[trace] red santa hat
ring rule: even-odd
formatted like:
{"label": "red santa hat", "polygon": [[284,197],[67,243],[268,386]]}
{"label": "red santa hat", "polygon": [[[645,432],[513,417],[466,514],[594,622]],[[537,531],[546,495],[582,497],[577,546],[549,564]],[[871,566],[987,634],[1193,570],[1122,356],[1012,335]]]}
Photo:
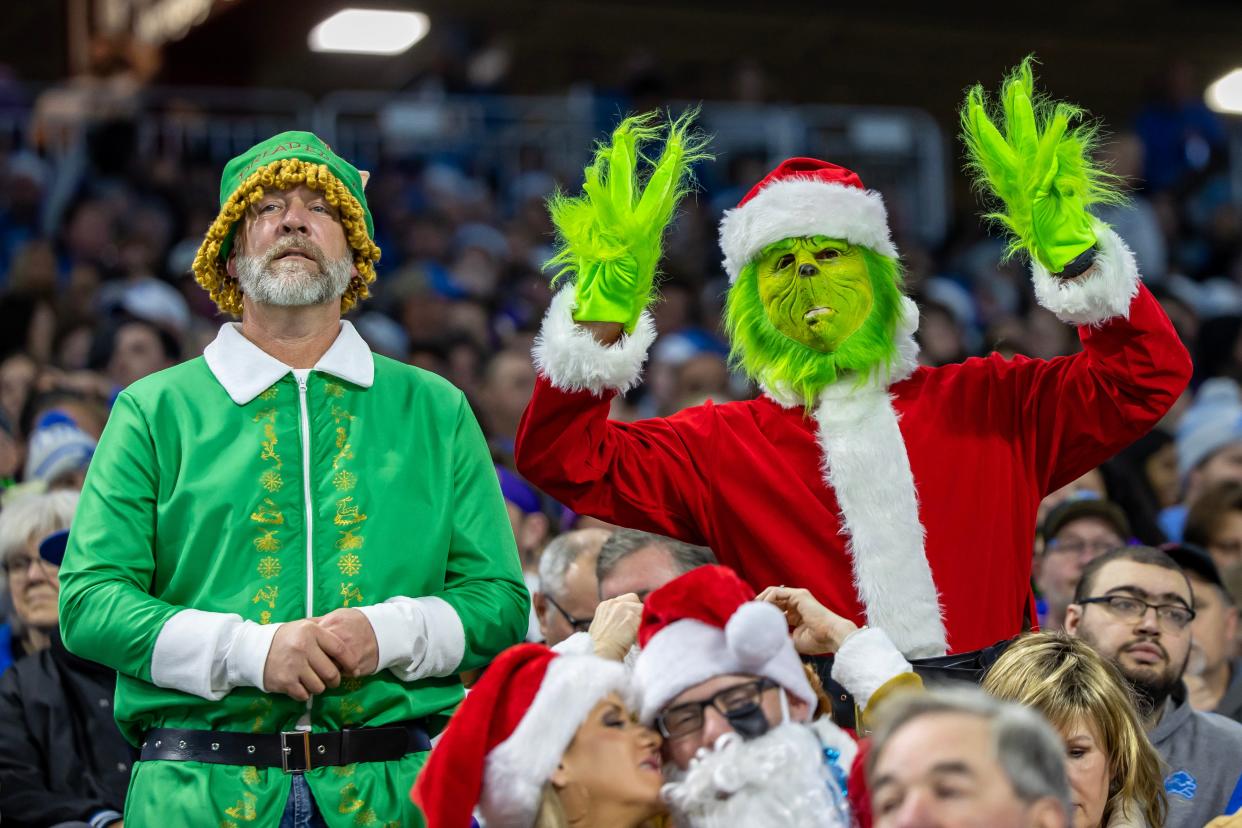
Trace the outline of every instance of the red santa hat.
{"label": "red santa hat", "polygon": [[558,655],[543,645],[521,644],[508,649],[495,659],[455,713],[415,783],[410,796],[435,828],[468,828],[476,804],[489,825],[504,826],[531,825],[537,810],[543,790],[577,731],[595,705],[611,692],[628,693],[628,676],[623,665],[591,656]]}
{"label": "red santa hat", "polygon": [[696,568],[652,592],[645,601],[638,639],[641,648],[635,667],[635,679],[641,694],[641,718],[650,723],[664,706],[683,691],[718,675],[738,674],[767,677],[815,709],[817,701],[792,642],[784,614],[771,604],[753,601],[757,593],[728,567],[713,565]]}
{"label": "red santa hat", "polygon": [[726,211],[720,226],[720,245],[724,255],[724,266],[731,282],[735,281],[744,266],[754,259],[764,247],[782,239],[819,235],[843,240],[893,258],[898,255],[891,238],[885,206],[879,193],[865,188],[860,178],[853,172],[843,167],[813,158],[795,157],[786,160],[753,187],[733,210]]}

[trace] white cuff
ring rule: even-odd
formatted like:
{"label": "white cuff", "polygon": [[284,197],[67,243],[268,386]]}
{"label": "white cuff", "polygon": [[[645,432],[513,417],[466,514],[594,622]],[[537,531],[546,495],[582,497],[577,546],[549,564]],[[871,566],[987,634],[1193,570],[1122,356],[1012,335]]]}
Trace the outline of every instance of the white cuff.
{"label": "white cuff", "polygon": [[601,344],[592,333],[575,322],[572,316],[576,304],[575,285],[567,285],[556,294],[546,314],[531,353],[538,372],[548,378],[554,387],[569,392],[588,390],[599,396],[608,389],[624,393],[639,383],[643,365],[656,335],[654,323],[650,314],[644,310],[634,331],[610,347]]}
{"label": "white cuff", "polygon": [[243,622],[226,657],[227,677],[230,687],[248,686],[255,687],[267,692],[263,680],[266,663],[275,634],[283,622],[272,623],[264,625],[248,620]]}
{"label": "white cuff", "polygon": [[434,676],[446,676],[455,673],[465,654],[465,632],[460,618],[450,604],[438,597],[412,598],[397,596],[382,603],[358,608],[368,619],[376,636],[378,648],[378,663],[376,672],[387,668],[402,681],[411,682]]}
{"label": "white cuff", "polygon": [[1123,240],[1106,224],[1096,221],[1094,227],[1097,240],[1097,250],[1094,262],[1086,274],[1077,279],[1062,280],[1050,273],[1038,260],[1032,259],[1032,271],[1036,298],[1039,304],[1052,312],[1064,322],[1076,325],[1099,325],[1115,317],[1127,318],[1131,302],[1138,292],[1139,274],[1134,256]]}
{"label": "white cuff", "polygon": [[280,624],[262,625],[244,620],[237,614],[209,612],[186,608],[167,620],[158,635],[152,652],[151,667],[152,683],[157,686],[181,691],[214,701],[221,699],[234,687],[245,685],[262,688],[262,676],[271,642]]}
{"label": "white cuff", "polygon": [[871,697],[880,687],[896,676],[913,671],[912,667],[883,630],[878,627],[865,627],[849,635],[836,654],[832,669],[832,678],[853,695],[856,705],[865,711]]}
{"label": "white cuff", "polygon": [[559,655],[595,655],[594,642],[588,632],[576,632],[550,648]]}

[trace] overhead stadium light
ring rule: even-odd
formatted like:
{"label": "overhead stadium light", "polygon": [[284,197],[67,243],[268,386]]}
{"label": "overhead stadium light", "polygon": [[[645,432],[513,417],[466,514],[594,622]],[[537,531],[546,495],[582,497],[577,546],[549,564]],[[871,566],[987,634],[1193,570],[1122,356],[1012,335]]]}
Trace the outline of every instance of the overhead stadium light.
{"label": "overhead stadium light", "polygon": [[1242,114],[1242,68],[1237,68],[1224,75],[1209,86],[1206,92],[1205,98],[1209,107],[1218,112],[1234,114]]}
{"label": "overhead stadium light", "polygon": [[312,51],[388,55],[395,55],[406,51],[428,33],[430,26],[428,15],[418,12],[349,8],[338,12],[318,24],[309,35],[309,45]]}

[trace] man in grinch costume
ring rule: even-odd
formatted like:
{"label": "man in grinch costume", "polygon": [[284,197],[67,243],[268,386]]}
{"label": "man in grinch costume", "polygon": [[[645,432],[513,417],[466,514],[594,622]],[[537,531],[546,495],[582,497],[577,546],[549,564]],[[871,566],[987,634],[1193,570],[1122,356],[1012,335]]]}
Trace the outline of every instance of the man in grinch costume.
{"label": "man in grinch costume", "polygon": [[223,311],[242,318],[224,325],[203,356],[137,382],[118,396],[85,484],[61,578],[61,624],[68,649],[119,670],[115,713],[122,730],[141,750],[126,803],[125,821],[132,826],[410,825],[421,821],[407,796],[434,734],[463,695],[457,673],[481,666],[524,635],[529,603],[505,509],[484,438],[462,393],[436,376],[372,353],[342,313],[367,295],[378,257],[362,174],[309,132],[276,135],[228,163],[221,182],[221,209],[194,262],[195,275]]}
{"label": "man in grinch costume", "polygon": [[722,220],[720,236],[730,287],[725,311],[733,359],[765,392],[758,400],[692,407],[667,418],[625,423],[608,421],[610,399],[636,385],[655,332],[648,312],[662,233],[685,189],[689,164],[702,154],[684,119],[672,124],[641,194],[634,170],[658,133],[645,118],[624,121],[587,169],[583,196],[555,198],[550,207],[562,244],[556,261],[577,278],[554,297],[533,352],[540,376],[517,438],[517,463],[526,477],[579,513],[705,546],[759,589],[773,584],[806,587],[828,608],[857,623],[878,626],[912,659],[969,654],[1015,635],[1034,619],[1029,573],[1037,506],[1043,495],[1082,475],[1151,428],[1186,387],[1192,365],[1160,306],[1140,283],[1133,255],[1117,235],[1087,211],[1091,204],[1118,198],[1109,176],[1090,163],[1093,130],[1074,123],[1080,111],[1036,96],[1029,60],[1004,82],[1000,107],[991,111],[980,87],[970,92],[962,114],[965,139],[980,183],[1001,201],[994,215],[1012,233],[1012,250],[1030,256],[1038,302],[1078,329],[1082,353],[1049,361],[992,356],[934,369],[917,366],[917,308],[901,291],[901,270],[881,197],[847,169],[815,159],[790,158],[752,189]]}

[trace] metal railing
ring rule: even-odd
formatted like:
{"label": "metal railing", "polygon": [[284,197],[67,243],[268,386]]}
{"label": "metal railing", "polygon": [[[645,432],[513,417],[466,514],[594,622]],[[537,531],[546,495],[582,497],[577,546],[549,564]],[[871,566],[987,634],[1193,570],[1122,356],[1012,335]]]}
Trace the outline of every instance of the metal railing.
{"label": "metal railing", "polygon": [[[262,139],[285,129],[311,129],[360,166],[372,168],[381,160],[412,158],[457,165],[470,172],[484,171],[500,180],[537,167],[568,183],[576,181],[593,145],[619,119],[622,103],[580,91],[561,96],[420,96],[367,91],[336,91],[317,101],[295,90],[148,87],[133,98],[135,151],[142,157],[187,157],[220,164]],[[713,164],[704,165],[700,176],[710,193],[743,183],[729,180],[732,164],[750,161],[749,176],[793,155],[814,155],[857,170],[869,187],[885,192],[890,211],[908,231],[931,245],[943,239],[951,209],[945,141],[939,126],[926,112],[914,108],[766,105],[709,102],[702,105],[701,124],[712,136]],[[35,100],[46,89],[26,88],[26,104],[0,109],[0,140],[11,146],[30,146]],[[68,123],[55,124],[55,116],[41,115],[42,125],[70,130],[90,119],[89,100],[80,113],[68,112]],[[54,157],[82,153],[81,143],[69,141],[51,150],[52,161],[73,169],[74,159]],[[675,113],[692,103],[671,101],[669,109]]]}

